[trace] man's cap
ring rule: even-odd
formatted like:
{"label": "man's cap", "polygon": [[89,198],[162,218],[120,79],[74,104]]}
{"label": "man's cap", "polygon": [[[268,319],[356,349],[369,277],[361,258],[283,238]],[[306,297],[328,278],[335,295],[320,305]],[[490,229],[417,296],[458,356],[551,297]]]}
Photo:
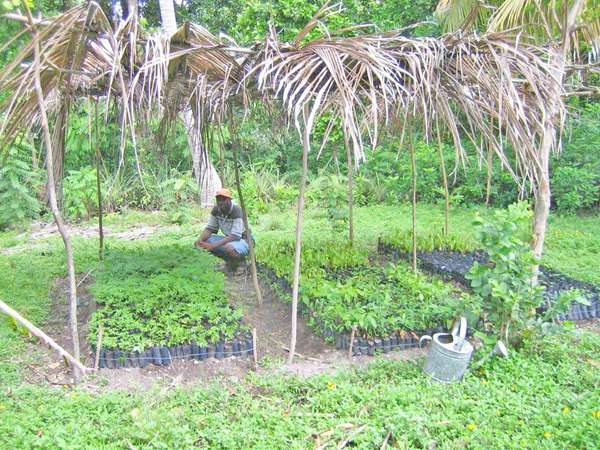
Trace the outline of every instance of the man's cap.
{"label": "man's cap", "polygon": [[229,189],[223,188],[222,188],[218,190],[215,195],[217,197],[221,196],[222,197],[230,198],[231,199],[232,197],[230,192]]}

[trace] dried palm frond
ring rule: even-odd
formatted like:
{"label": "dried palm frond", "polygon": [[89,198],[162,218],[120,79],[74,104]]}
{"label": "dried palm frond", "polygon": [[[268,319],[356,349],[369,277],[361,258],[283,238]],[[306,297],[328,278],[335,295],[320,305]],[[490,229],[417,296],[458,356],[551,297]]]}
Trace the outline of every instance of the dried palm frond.
{"label": "dried palm frond", "polygon": [[[392,117],[402,131],[406,120],[419,121],[426,138],[431,138],[435,123],[443,123],[453,137],[459,161],[464,160],[463,136],[470,139],[483,157],[484,148],[492,148],[514,175],[535,180],[538,148],[544,127],[556,116],[560,127],[564,113],[560,83],[552,77],[552,58],[548,49],[534,46],[506,33],[491,33],[483,36],[450,34],[437,38],[408,38],[400,31],[377,35],[325,38],[302,42],[319,21],[313,19],[291,44],[281,43],[272,27],[264,41],[249,49],[239,47],[231,40],[222,41],[200,26],[186,23],[171,36],[141,36],[134,19],[126,21],[114,32],[95,3],[73,9],[41,26],[43,61],[41,70],[46,100],[57,94],[97,91],[109,96],[118,96],[122,109],[122,143],[127,132],[135,139],[134,120],[160,114],[166,126],[181,112],[193,115],[194,127],[188,131],[203,139],[211,122],[222,122],[233,101],[247,105],[248,94],[279,100],[298,129],[305,128],[310,133],[317,118],[328,112],[331,122],[339,120],[346,139],[352,146],[356,165],[365,158],[365,140],[374,145],[380,127],[390,124]],[[0,77],[0,90],[13,93],[1,106],[6,115],[1,131],[5,143],[12,139],[22,123],[32,123],[36,113],[29,77],[31,68],[21,66],[31,56],[31,46],[27,46]],[[510,167],[506,143],[514,150],[516,163]],[[335,7],[325,6],[318,14],[329,14]],[[78,58],[70,58],[76,48],[83,48]]]}
{"label": "dried palm frond", "polygon": [[[110,49],[106,47],[92,47],[88,45],[88,38],[101,39],[102,35],[111,36],[111,31],[107,19],[96,3],[76,7],[49,21],[40,22],[40,77],[45,101],[56,95],[63,95],[75,92],[81,88],[90,85],[92,80],[100,75],[99,67],[94,63],[99,59],[105,58]],[[33,124],[38,114],[36,99],[33,84],[33,42],[28,42],[10,63],[4,69],[0,75],[0,91],[11,93],[0,103],[0,108],[4,113],[4,119],[0,127],[1,142],[2,146],[12,141],[24,124]]]}

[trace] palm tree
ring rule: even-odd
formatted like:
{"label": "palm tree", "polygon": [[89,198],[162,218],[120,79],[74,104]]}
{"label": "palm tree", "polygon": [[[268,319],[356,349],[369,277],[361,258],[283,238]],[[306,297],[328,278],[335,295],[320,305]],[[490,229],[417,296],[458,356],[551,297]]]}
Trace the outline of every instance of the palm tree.
{"label": "palm tree", "polygon": [[[600,0],[575,0],[563,2],[543,2],[539,0],[509,0],[497,1],[495,6],[485,5],[479,0],[440,0],[436,10],[446,31],[484,27],[490,32],[512,30],[516,33],[526,33],[525,38],[540,44],[548,44],[551,49],[550,58],[553,68],[553,76],[564,88],[569,69],[569,63],[578,57],[582,43],[586,43],[590,49],[590,59],[597,57],[600,47]],[[545,129],[539,152],[539,161],[534,186],[534,197],[535,201],[532,248],[534,254],[538,259],[542,256],[551,196],[549,173],[550,152],[558,130],[562,127],[562,119],[555,113],[545,119]]]}
{"label": "palm tree", "polygon": [[[222,187],[221,181],[215,168],[209,159],[200,136],[200,124],[195,124],[193,115],[190,109],[186,109],[183,113],[183,117],[184,125],[186,130],[191,153],[193,171],[197,182],[199,186],[200,196],[200,203],[203,207],[213,205],[215,192]],[[168,36],[172,36],[177,30],[174,5],[173,0],[159,0],[163,32]]]}

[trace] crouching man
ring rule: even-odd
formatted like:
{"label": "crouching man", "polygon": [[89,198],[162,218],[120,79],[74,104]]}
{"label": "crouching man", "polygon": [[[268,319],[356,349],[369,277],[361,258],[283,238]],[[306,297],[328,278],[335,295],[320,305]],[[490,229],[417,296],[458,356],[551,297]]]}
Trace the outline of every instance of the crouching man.
{"label": "crouching man", "polygon": [[[215,255],[230,261],[238,261],[245,257],[249,251],[249,247],[245,237],[245,229],[242,217],[242,211],[240,207],[233,204],[231,194],[228,189],[222,188],[216,192],[216,204],[211,211],[209,220],[201,236],[194,244],[198,249],[206,249]],[[220,231],[223,235],[216,234]]]}

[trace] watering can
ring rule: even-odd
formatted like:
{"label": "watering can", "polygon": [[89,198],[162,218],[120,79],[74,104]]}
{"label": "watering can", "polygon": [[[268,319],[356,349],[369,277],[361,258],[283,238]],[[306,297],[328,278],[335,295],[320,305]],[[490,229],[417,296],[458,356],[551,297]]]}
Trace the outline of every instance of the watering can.
{"label": "watering can", "polygon": [[473,351],[473,346],[466,340],[467,324],[466,318],[462,317],[453,324],[451,333],[436,333],[432,336],[427,335],[420,337],[419,344],[420,349],[423,341],[432,341],[429,349],[424,367],[424,371],[437,381],[450,383],[460,381],[467,370]]}

